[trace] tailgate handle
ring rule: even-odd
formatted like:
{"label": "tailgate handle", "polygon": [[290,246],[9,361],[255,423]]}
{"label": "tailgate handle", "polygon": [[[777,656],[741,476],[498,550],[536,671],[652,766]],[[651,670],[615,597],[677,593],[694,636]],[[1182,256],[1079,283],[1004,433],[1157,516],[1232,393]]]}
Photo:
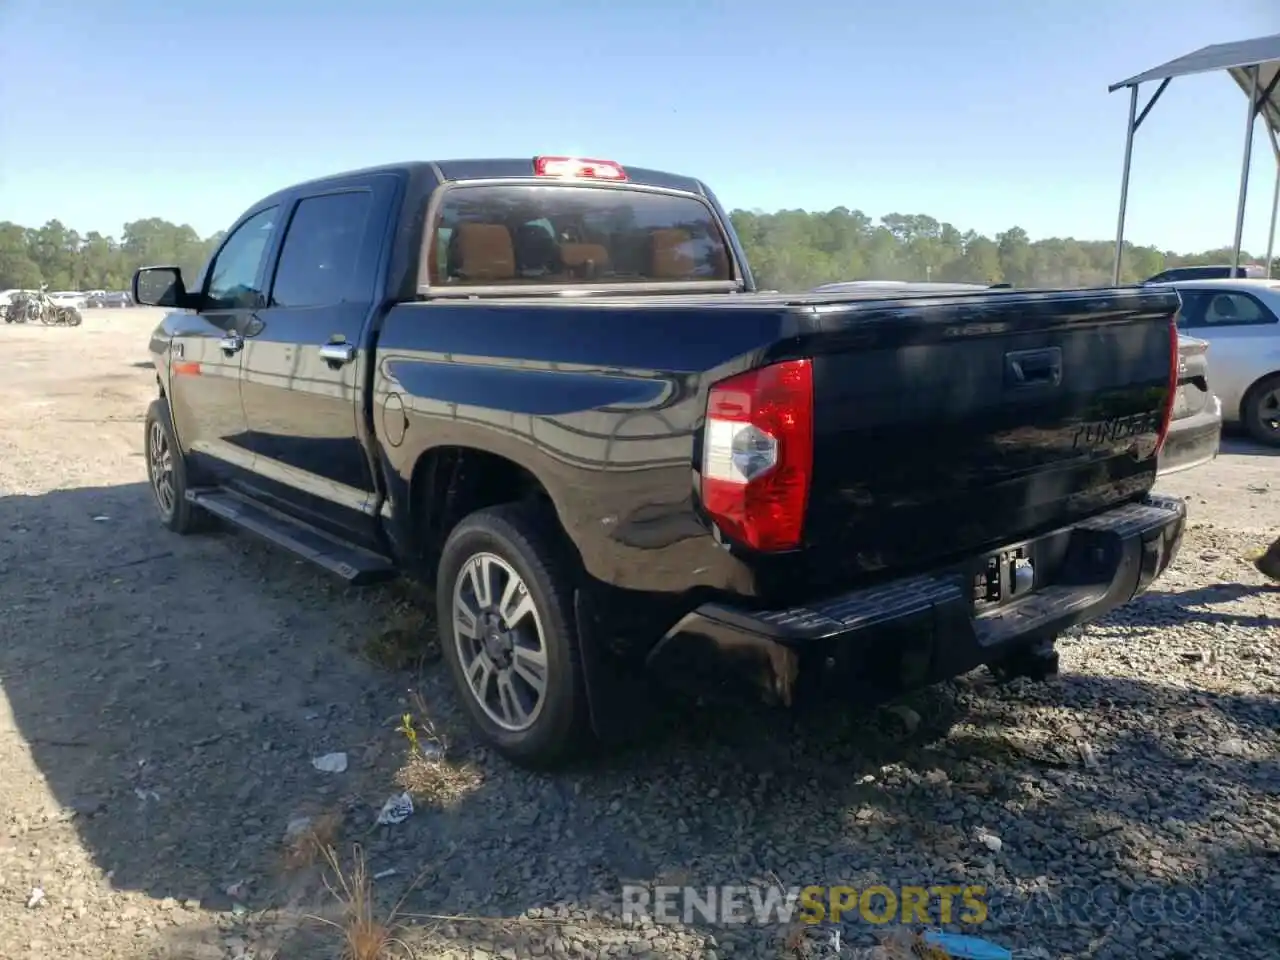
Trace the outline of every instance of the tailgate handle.
{"label": "tailgate handle", "polygon": [[1062,353],[1059,347],[1010,352],[1005,354],[1005,382],[1007,387],[1019,388],[1060,385],[1062,377]]}

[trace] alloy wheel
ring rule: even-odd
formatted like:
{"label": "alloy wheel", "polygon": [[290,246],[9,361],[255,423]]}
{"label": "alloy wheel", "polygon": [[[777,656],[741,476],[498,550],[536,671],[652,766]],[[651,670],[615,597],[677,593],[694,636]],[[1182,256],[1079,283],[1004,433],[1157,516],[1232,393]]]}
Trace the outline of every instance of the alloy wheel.
{"label": "alloy wheel", "polygon": [[453,638],[469,692],[492,722],[508,732],[520,732],[532,726],[542,711],[546,697],[548,658],[541,619],[527,584],[510,563],[490,552],[473,555],[459,570],[453,591]]}
{"label": "alloy wheel", "polygon": [[176,495],[174,485],[172,452],[165,432],[159,422],[152,422],[149,432],[149,463],[152,485],[158,506],[165,517],[171,516],[176,504]]}

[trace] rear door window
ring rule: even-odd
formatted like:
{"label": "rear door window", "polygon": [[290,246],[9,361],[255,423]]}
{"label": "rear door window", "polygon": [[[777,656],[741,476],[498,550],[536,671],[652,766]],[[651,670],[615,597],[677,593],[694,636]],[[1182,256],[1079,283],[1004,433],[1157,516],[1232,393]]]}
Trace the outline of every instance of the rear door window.
{"label": "rear door window", "polygon": [[352,278],[356,270],[373,196],[367,189],[306,198],[299,202],[289,224],[280,255],[271,294],[271,306],[291,308],[323,306],[341,302],[349,295]]}
{"label": "rear door window", "polygon": [[436,287],[717,282],[735,280],[726,239],[709,205],[697,197],[628,188],[568,185],[476,185],[448,187],[429,240],[435,248],[429,267],[429,282]]}

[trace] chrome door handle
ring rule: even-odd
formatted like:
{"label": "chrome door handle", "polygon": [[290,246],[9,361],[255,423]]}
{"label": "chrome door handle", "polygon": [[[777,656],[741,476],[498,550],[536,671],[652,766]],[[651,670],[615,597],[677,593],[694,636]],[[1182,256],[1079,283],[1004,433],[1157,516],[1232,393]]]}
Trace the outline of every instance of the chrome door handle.
{"label": "chrome door handle", "polygon": [[222,338],[219,343],[220,347],[225,353],[230,354],[235,353],[242,349],[244,345],[244,339],[237,334],[231,334]]}
{"label": "chrome door handle", "polygon": [[326,343],[319,348],[320,357],[328,362],[345,364],[350,362],[354,359],[356,352],[355,345],[348,343]]}

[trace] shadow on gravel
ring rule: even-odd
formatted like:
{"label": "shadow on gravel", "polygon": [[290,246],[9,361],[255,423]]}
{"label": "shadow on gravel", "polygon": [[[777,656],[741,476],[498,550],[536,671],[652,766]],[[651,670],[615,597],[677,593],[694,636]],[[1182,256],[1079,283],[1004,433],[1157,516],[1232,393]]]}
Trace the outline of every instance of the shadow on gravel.
{"label": "shadow on gravel", "polygon": [[[979,673],[911,697],[911,732],[889,711],[854,718],[834,709],[798,719],[760,708],[725,712],[684,704],[656,713],[644,744],[574,772],[544,777],[517,770],[474,747],[458,719],[444,670],[430,665],[418,675],[376,668],[356,655],[391,595],[346,590],[291,558],[231,534],[179,539],[158,529],[144,484],[0,499],[0,607],[6,612],[0,679],[18,727],[0,733],[24,741],[61,809],[11,822],[10,837],[73,829],[113,889],[169,902],[147,956],[216,957],[253,943],[280,960],[337,956],[333,935],[302,913],[337,915],[314,870],[282,874],[282,837],[291,818],[334,812],[344,862],[354,842],[366,850],[377,900],[385,909],[417,882],[401,908],[414,925],[404,936],[426,957],[481,950],[493,956],[697,955],[714,935],[721,955],[778,957],[786,930],[713,926],[627,928],[615,916],[623,885],[984,884],[991,888],[987,934],[1011,947],[1043,945],[1054,956],[1082,949],[1126,916],[1129,948],[1154,931],[1124,913],[1135,888],[1218,890],[1270,883],[1260,867],[1276,856],[1256,816],[1280,787],[1275,757],[1280,708],[1273,698],[1215,694],[1171,676],[1168,684],[1071,674],[1052,684],[995,687]],[[450,754],[475,765],[479,782],[454,804],[420,801],[414,815],[394,828],[372,823],[406,756],[396,731],[410,685],[420,692],[437,727],[452,739]],[[1026,892],[1040,881],[1060,898],[1072,883],[1096,899],[1090,913],[1050,927],[1027,924]],[[1225,943],[1253,950],[1270,917],[1249,911],[1221,921]],[[346,773],[321,774],[310,760],[335,750],[349,754]],[[846,944],[869,943],[873,927],[863,922],[846,927]],[[51,877],[45,891],[53,904],[71,896]]]}
{"label": "shadow on gravel", "polygon": [[1220,450],[1220,456],[1280,456],[1280,447],[1272,447],[1256,442],[1244,432],[1243,428],[1233,427],[1223,431]]}
{"label": "shadow on gravel", "polygon": [[[1217,624],[1280,631],[1280,586],[1269,584],[1222,583],[1181,591],[1153,590],[1143,598],[1143,602],[1123,610],[1124,622],[1128,625],[1159,627],[1187,621],[1204,624]],[[1257,614],[1244,615],[1222,612],[1212,608],[1249,597],[1257,597],[1271,600],[1277,615]]]}

